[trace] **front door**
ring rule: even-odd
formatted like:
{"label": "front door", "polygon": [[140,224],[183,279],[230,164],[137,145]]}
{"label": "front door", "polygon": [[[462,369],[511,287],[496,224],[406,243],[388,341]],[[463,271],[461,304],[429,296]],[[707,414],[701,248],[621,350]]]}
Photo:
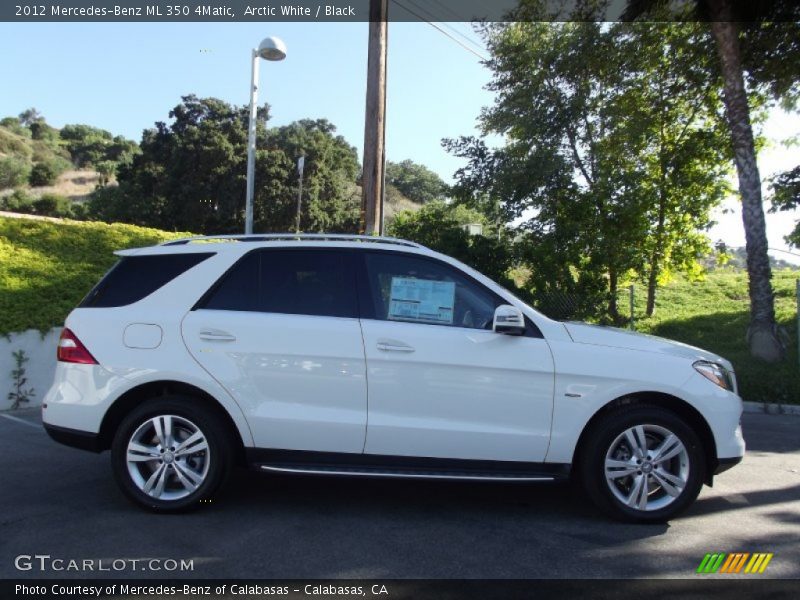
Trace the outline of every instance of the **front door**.
{"label": "front door", "polygon": [[373,251],[365,254],[362,272],[362,322],[369,387],[368,427],[365,454],[513,461],[543,462],[548,447],[553,404],[554,374],[552,355],[546,342],[535,330],[519,337],[494,333],[491,329],[494,308],[506,301],[454,267],[436,259],[410,254]]}

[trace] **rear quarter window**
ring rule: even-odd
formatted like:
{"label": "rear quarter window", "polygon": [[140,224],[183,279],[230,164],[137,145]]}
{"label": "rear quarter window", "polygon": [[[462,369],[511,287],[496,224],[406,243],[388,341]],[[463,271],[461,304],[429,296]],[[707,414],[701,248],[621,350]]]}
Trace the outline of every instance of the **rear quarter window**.
{"label": "rear quarter window", "polygon": [[187,254],[170,254],[122,257],[90,292],[80,304],[80,308],[120,307],[132,304],[144,298],[203,261],[215,254],[213,253],[191,253]]}

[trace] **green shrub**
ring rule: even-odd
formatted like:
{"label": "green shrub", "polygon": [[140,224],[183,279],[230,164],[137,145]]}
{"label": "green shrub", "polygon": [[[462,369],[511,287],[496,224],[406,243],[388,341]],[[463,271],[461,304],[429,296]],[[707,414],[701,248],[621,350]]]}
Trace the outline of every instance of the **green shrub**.
{"label": "green shrub", "polygon": [[0,206],[4,210],[13,212],[28,213],[32,213],[34,198],[23,189],[16,189],[13,193],[3,198]]}
{"label": "green shrub", "polygon": [[170,238],[185,237],[187,233],[173,233],[127,225],[98,223],[56,222],[28,219],[0,217],[0,290],[0,335],[32,328],[44,331],[63,323],[65,317],[116,260],[113,251],[126,248],[148,246]]}
{"label": "green shrub", "polygon": [[131,222],[141,218],[136,214],[143,210],[136,201],[131,201],[123,194],[118,186],[104,186],[96,189],[90,196],[86,207],[89,218],[112,223],[117,222]]}
{"label": "green shrub", "polygon": [[37,200],[32,203],[34,214],[46,216],[59,217],[69,216],[71,213],[71,202],[65,197],[55,194],[44,194]]}
{"label": "green shrub", "polygon": [[52,159],[45,162],[41,162],[34,164],[29,176],[28,181],[32,187],[36,187],[51,186],[55,184],[60,174],[66,170],[64,165],[60,160]]}
{"label": "green shrub", "polygon": [[17,187],[26,183],[30,174],[31,170],[30,166],[28,162],[19,158],[12,156],[0,158],[0,189],[5,189]]}
{"label": "green shrub", "polygon": [[72,202],[70,208],[70,213],[68,217],[75,220],[80,220],[82,221],[89,220],[89,213],[87,203]]}

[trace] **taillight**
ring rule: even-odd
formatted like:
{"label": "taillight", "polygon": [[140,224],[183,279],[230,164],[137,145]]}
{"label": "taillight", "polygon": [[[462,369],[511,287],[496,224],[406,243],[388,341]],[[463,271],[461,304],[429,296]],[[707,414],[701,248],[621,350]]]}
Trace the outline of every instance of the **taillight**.
{"label": "taillight", "polygon": [[96,360],[77,337],[70,329],[64,328],[61,334],[58,345],[57,354],[57,360],[63,362],[85,364],[98,364]]}

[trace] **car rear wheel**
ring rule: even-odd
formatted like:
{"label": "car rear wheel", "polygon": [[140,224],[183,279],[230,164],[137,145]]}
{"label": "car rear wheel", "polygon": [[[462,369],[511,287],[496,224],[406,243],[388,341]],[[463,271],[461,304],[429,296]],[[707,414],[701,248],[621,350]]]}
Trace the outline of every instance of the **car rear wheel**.
{"label": "car rear wheel", "polygon": [[617,409],[605,416],[591,428],[582,447],[579,468],[583,484],[588,494],[599,507],[615,518],[628,521],[651,522],[663,522],[683,511],[696,499],[705,477],[705,461],[701,442],[691,427],[675,414],[660,407],[634,404]]}
{"label": "car rear wheel", "polygon": [[115,477],[125,495],[139,505],[156,511],[167,512],[191,509],[210,499],[220,486],[230,470],[232,453],[228,435],[213,412],[193,399],[172,396],[147,401],[129,414],[118,428],[112,444],[112,465]]}

